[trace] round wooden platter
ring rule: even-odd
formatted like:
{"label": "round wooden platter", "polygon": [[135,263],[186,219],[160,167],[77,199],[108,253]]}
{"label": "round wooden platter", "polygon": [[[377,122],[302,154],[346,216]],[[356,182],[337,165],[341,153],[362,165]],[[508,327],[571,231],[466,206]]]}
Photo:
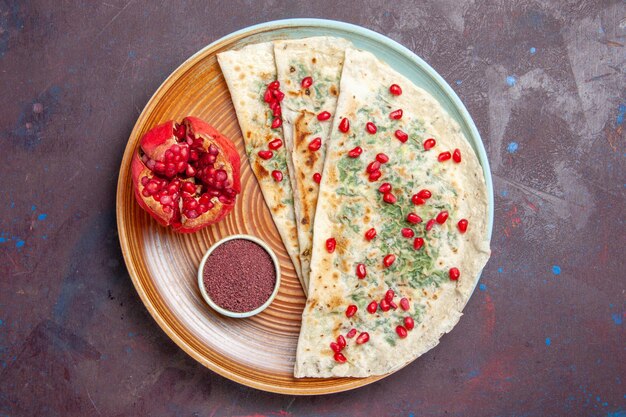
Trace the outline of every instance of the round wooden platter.
{"label": "round wooden platter", "polygon": [[[384,376],[364,378],[297,379],[292,376],[302,310],[306,299],[245,155],[244,145],[229,92],[216,59],[217,53],[231,49],[238,49],[247,44],[278,39],[325,35],[346,37],[358,46],[376,52],[382,57],[395,62],[399,71],[406,64],[404,54],[411,53],[383,36],[365,29],[342,23],[312,19],[296,19],[266,23],[242,30],[217,41],[198,52],[174,71],[160,87],[143,110],[130,136],[121,165],[116,199],[118,228],[121,246],[128,270],[137,291],[152,316],[173,341],[201,364],[230,379],[261,390],[296,395],[326,394],[348,390],[374,382]],[[142,135],[153,126],[170,119],[179,120],[188,115],[196,116],[205,120],[234,141],[242,159],[242,192],[233,211],[222,222],[192,234],[178,234],[157,224],[134,200],[130,170],[130,161]],[[210,245],[225,236],[244,233],[256,236],[267,242],[278,256],[282,271],[280,290],[272,305],[259,315],[246,319],[227,318],[212,311],[203,300],[197,285],[197,269],[203,255]],[[441,78],[415,55],[409,56],[408,75],[435,95],[441,91]],[[481,142],[467,113],[450,88],[446,96],[452,103],[447,106],[474,140]],[[480,157],[483,143],[473,143]],[[411,74],[411,67],[420,70]]]}

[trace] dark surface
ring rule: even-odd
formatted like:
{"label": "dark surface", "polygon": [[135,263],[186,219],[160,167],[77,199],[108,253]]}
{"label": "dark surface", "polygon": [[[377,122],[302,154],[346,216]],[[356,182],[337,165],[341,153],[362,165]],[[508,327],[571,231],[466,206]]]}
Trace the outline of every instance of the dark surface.
{"label": "dark surface", "polygon": [[[626,413],[625,263],[626,159],[624,120],[626,109],[626,5],[618,1],[507,1],[455,0],[351,4],[277,1],[193,2],[178,6],[149,1],[61,2],[0,1],[0,416],[120,416],[125,415],[236,416],[538,416],[567,415],[625,417]],[[156,325],[138,298],[125,269],[116,232],[114,195],[121,156],[135,120],[157,86],[186,58],[215,39],[251,24],[285,17],[326,17],[359,24],[390,36],[426,59],[455,89],[468,108],[481,132],[491,161],[496,193],[493,255],[459,325],[437,347],[395,375],[356,391],[324,397],[299,398],[270,394],[240,386],[202,367],[180,350]]]}

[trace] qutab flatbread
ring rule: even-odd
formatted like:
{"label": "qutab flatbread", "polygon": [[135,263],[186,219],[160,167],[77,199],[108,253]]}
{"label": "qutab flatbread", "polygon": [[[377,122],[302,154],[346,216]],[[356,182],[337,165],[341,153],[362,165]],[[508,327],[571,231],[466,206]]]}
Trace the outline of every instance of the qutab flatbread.
{"label": "qutab flatbread", "polygon": [[[315,218],[308,300],[304,310],[294,373],[296,377],[362,377],[385,374],[397,370],[438,344],[440,337],[454,327],[490,254],[487,234],[488,204],[484,177],[478,160],[457,124],[433,97],[369,53],[347,48],[336,112],[326,157]],[[402,95],[392,95],[389,87],[395,83],[402,88]],[[465,233],[460,232],[458,222],[464,218],[469,222]],[[427,151],[424,144],[431,137],[437,143]]]}

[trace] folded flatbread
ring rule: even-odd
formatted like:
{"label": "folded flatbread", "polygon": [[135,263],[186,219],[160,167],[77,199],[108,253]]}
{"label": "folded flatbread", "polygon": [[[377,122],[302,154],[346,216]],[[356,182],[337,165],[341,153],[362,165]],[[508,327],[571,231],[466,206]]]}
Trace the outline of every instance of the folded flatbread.
{"label": "folded flatbread", "polygon": [[[319,186],[314,176],[322,173],[326,150],[326,143],[329,137],[335,111],[345,50],[350,44],[346,39],[332,37],[315,37],[274,42],[274,51],[278,76],[285,97],[282,103],[283,124],[285,143],[288,154],[288,163],[294,198],[294,204],[304,288],[306,293],[308,281],[314,222]],[[311,85],[302,82],[307,76],[311,78]]]}
{"label": "folded flatbread", "polygon": [[[478,160],[458,125],[433,97],[369,53],[349,48],[346,52],[337,107],[323,171],[315,219],[308,299],[303,314],[295,368],[295,377],[362,377],[385,374],[399,369],[438,344],[440,337],[451,330],[458,321],[490,253],[487,233],[488,202],[483,173]],[[382,311],[380,305],[372,315],[366,307],[373,301],[380,302],[389,290],[395,291],[389,311]],[[382,176],[371,181],[367,168],[380,152],[390,159],[377,168]],[[342,335],[346,342],[338,361],[331,346]],[[426,189],[433,195],[414,205],[412,196]],[[361,280],[355,271],[359,263],[365,265],[367,275]],[[460,233],[457,223],[464,218],[470,223],[465,233]],[[346,134],[337,128],[345,117],[351,124]],[[378,190],[385,183],[390,183],[392,199]],[[392,84],[398,84],[403,91],[401,95],[392,95],[389,90]],[[424,220],[416,224],[406,221],[411,212]],[[450,268],[458,268],[461,276],[455,281],[450,278]],[[437,145],[425,151],[424,141],[434,138]],[[457,148],[461,157],[440,161]],[[366,131],[367,122],[375,123],[377,130],[373,135]],[[350,157],[348,152],[358,146],[363,152],[357,157]],[[383,260],[391,253],[396,260],[386,268]],[[413,241],[418,237],[424,238],[424,245],[416,250]],[[330,254],[327,239],[336,239],[336,248]],[[372,227],[377,235],[369,241],[364,235]],[[369,340],[361,344],[356,343],[364,332],[368,332]],[[414,328],[410,331],[404,321],[407,316],[413,320]],[[404,237],[403,228],[410,228],[416,236]],[[406,330],[406,338],[399,337],[397,326]],[[430,219],[443,220],[445,210],[450,216],[441,224]],[[350,317],[349,305],[356,306],[357,312]],[[348,338],[352,329],[357,329],[354,337]]]}

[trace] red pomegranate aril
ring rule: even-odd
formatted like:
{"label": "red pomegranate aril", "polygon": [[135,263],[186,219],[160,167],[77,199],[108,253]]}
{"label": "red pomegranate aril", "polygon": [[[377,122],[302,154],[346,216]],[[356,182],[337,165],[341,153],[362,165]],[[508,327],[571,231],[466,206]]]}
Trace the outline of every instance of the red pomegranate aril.
{"label": "red pomegranate aril", "polygon": [[356,335],[357,331],[355,328],[352,328],[346,335],[346,337],[350,339],[354,337]]}
{"label": "red pomegranate aril", "polygon": [[449,269],[449,278],[454,281],[458,280],[460,276],[460,272],[458,268],[454,267]]}
{"label": "red pomegranate aril", "polygon": [[451,153],[448,151],[444,152],[443,152],[438,155],[438,161],[440,162],[444,162],[450,159],[451,157]]}
{"label": "red pomegranate aril", "polygon": [[394,290],[390,289],[385,293],[385,300],[390,303],[392,302],[395,295],[395,294]]}
{"label": "red pomegranate aril", "polygon": [[389,304],[392,309],[396,310],[398,306],[396,306],[398,305],[394,303],[396,302],[390,301]]}
{"label": "red pomegranate aril", "polygon": [[343,335],[339,335],[336,340],[337,343],[341,349],[345,348],[347,344],[345,339]]}
{"label": "red pomegranate aril", "polygon": [[387,268],[391,266],[395,261],[396,257],[392,254],[387,254],[383,259],[383,264],[385,268]]}
{"label": "red pomegranate aril", "polygon": [[174,131],[174,135],[180,140],[182,141],[185,138],[186,134],[186,127],[182,124],[178,124],[175,129]]}
{"label": "red pomegranate aril", "polygon": [[394,204],[397,200],[395,196],[391,193],[389,192],[384,194],[383,199],[386,203],[390,204]]}
{"label": "red pomegranate aril", "polygon": [[415,234],[413,230],[409,228],[403,228],[401,231],[402,236],[406,238],[410,238],[414,237]]}
{"label": "red pomegranate aril", "polygon": [[314,173],[312,178],[314,179],[312,180],[318,184],[321,182],[322,177],[320,173]]}
{"label": "red pomegranate aril", "polygon": [[407,221],[412,224],[417,224],[422,222],[422,221],[421,217],[416,214],[411,212],[407,216]]}
{"label": "red pomegranate aril", "polygon": [[367,332],[363,332],[357,337],[356,342],[358,344],[363,344],[369,341],[369,335]]}
{"label": "red pomegranate aril", "polygon": [[412,317],[407,316],[407,317],[404,318],[404,326],[406,329],[410,331],[411,330],[414,328],[414,321]]}
{"label": "red pomegranate aril", "polygon": [[347,360],[345,356],[342,353],[338,352],[334,354],[334,360],[339,363],[345,363]]}
{"label": "red pomegranate aril", "polygon": [[367,230],[365,234],[365,239],[369,241],[370,241],[375,237],[377,233],[375,229],[376,228],[372,228],[368,230]]}
{"label": "red pomegranate aril", "polygon": [[453,152],[452,157],[454,162],[456,163],[460,163],[462,158],[461,157],[461,153],[459,149],[455,149]]}
{"label": "red pomegranate aril", "polygon": [[355,315],[358,309],[356,305],[353,304],[348,306],[345,313],[346,317],[350,318],[351,317]]}
{"label": "red pomegranate aril", "polygon": [[410,308],[410,306],[409,302],[407,298],[403,297],[400,301],[400,306],[404,311],[408,311]]}
{"label": "red pomegranate aril", "polygon": [[392,187],[390,183],[385,183],[381,184],[380,187],[379,186],[378,191],[384,194],[384,193],[388,193],[391,191]]}
{"label": "red pomegranate aril", "polygon": [[366,267],[364,264],[360,263],[356,265],[356,274],[359,279],[364,279],[367,275]]}
{"label": "red pomegranate aril", "polygon": [[408,333],[405,327],[401,325],[398,325],[395,330],[396,330],[397,335],[401,338],[406,338],[408,334]]}
{"label": "red pomegranate aril", "polygon": [[336,245],[336,239],[334,238],[330,238],[326,240],[326,249],[328,253],[332,253],[335,251]]}
{"label": "red pomegranate aril", "polygon": [[362,152],[362,148],[358,146],[353,149],[349,151],[348,155],[352,158],[356,158],[360,156]]}
{"label": "red pomegranate aril", "polygon": [[279,90],[276,90],[272,92],[275,98],[276,98],[278,102],[282,101],[284,98],[285,94]]}
{"label": "red pomegranate aril", "polygon": [[308,76],[301,80],[301,84],[302,88],[308,88],[313,84],[313,80],[312,77]]}
{"label": "red pomegranate aril", "polygon": [[418,197],[423,199],[425,200],[431,198],[432,194],[429,190],[425,189],[421,189],[417,194]]}
{"label": "red pomegranate aril", "polygon": [[460,232],[461,233],[465,233],[467,230],[468,224],[468,220],[464,219],[460,219],[457,225],[457,226]]}
{"label": "red pomegranate aril", "polygon": [[396,84],[392,84],[389,88],[390,93],[393,95],[394,95],[398,96],[402,94],[402,90],[400,86]]}
{"label": "red pomegranate aril", "polygon": [[275,100],[273,96],[272,92],[269,88],[265,90],[264,96],[264,100],[266,103],[270,103],[274,101]]}
{"label": "red pomegranate aril", "polygon": [[280,82],[277,80],[274,81],[268,84],[268,89],[271,90],[275,90],[279,88],[280,86]]}
{"label": "red pomegranate aril", "polygon": [[368,133],[373,134],[377,133],[377,129],[376,125],[372,122],[367,122],[366,125],[366,129]]}
{"label": "red pomegranate aril", "polygon": [[436,143],[435,139],[431,138],[430,138],[426,140],[425,140],[423,144],[425,150],[427,150],[427,151],[433,148],[436,144]]}
{"label": "red pomegranate aril", "polygon": [[448,218],[449,216],[448,212],[444,210],[439,213],[436,218],[437,223],[442,224],[444,224]]}
{"label": "red pomegranate aril", "polygon": [[309,144],[308,147],[310,151],[316,151],[320,149],[321,147],[322,141],[320,137],[316,137],[318,138],[314,138]]}
{"label": "red pomegranate aril", "polygon": [[425,242],[423,238],[419,237],[418,237],[414,239],[413,246],[414,249],[417,250],[421,249],[424,245]]}
{"label": "red pomegranate aril", "polygon": [[273,152],[269,150],[262,150],[258,152],[258,156],[263,159],[266,160],[271,159],[273,156]]}
{"label": "red pomegranate aril", "polygon": [[337,353],[341,352],[342,349],[341,348],[336,342],[331,342],[330,345],[331,350],[333,350],[333,352]]}
{"label": "red pomegranate aril", "polygon": [[407,133],[403,131],[398,129],[399,130],[396,130],[394,134],[397,139],[404,143],[408,140],[408,136],[409,137]]}
{"label": "red pomegranate aril", "polygon": [[276,129],[282,126],[282,119],[279,117],[275,117],[272,122],[271,127],[272,129]]}
{"label": "red pomegranate aril", "polygon": [[338,127],[338,128],[341,132],[346,133],[349,131],[350,127],[350,123],[348,119],[346,118],[342,118]]}
{"label": "red pomegranate aril", "polygon": [[276,150],[280,148],[283,144],[282,140],[278,138],[276,138],[268,143],[268,145],[269,149]]}
{"label": "red pomegranate aril", "polygon": [[378,153],[376,156],[376,160],[382,164],[386,163],[389,161],[389,157],[384,153]]}
{"label": "red pomegranate aril", "polygon": [[187,165],[185,172],[188,177],[192,177],[195,176],[196,172],[196,171],[191,165]]}
{"label": "red pomegranate aril", "polygon": [[380,162],[376,160],[368,164],[366,171],[367,173],[371,173],[380,169],[381,165],[381,163]]}
{"label": "red pomegranate aril", "polygon": [[435,219],[430,219],[427,223],[424,230],[429,231],[433,228],[436,221]]}
{"label": "red pomegranate aril", "polygon": [[272,115],[275,117],[281,117],[282,115],[282,110],[280,106],[275,106],[272,110]]}
{"label": "red pomegranate aril", "polygon": [[370,182],[374,182],[378,180],[382,175],[382,171],[381,173],[380,169],[369,174],[368,179]]}
{"label": "red pomegranate aril", "polygon": [[416,205],[421,205],[425,204],[425,200],[422,198],[421,198],[416,194],[414,194],[411,199],[413,204]]}
{"label": "red pomegranate aril", "polygon": [[281,182],[283,178],[283,176],[282,172],[278,170],[274,170],[271,174],[273,178],[276,182]]}
{"label": "red pomegranate aril", "polygon": [[398,120],[402,118],[403,114],[403,113],[402,109],[398,109],[394,111],[392,111],[389,115],[389,116],[391,119]]}
{"label": "red pomegranate aril", "polygon": [[331,113],[327,111],[322,111],[317,115],[317,119],[320,121],[325,121],[331,118]]}
{"label": "red pomegranate aril", "polygon": [[382,299],[379,304],[380,308],[383,312],[386,312],[390,310],[390,306],[389,302],[384,299]]}
{"label": "red pomegranate aril", "polygon": [[375,301],[373,301],[369,303],[367,307],[367,311],[371,314],[377,313],[376,312],[378,308],[378,303]]}

